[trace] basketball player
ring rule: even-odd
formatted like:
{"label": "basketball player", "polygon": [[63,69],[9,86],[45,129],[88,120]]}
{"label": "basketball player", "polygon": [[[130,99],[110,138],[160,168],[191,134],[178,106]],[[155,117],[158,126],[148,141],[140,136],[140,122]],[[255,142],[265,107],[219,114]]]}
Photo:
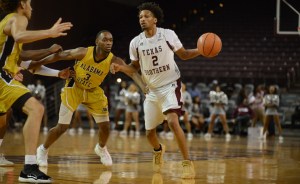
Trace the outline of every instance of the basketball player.
{"label": "basketball player", "polygon": [[[65,31],[71,28],[71,23],[61,23],[61,18],[49,29],[45,30],[31,31],[27,30],[28,21],[31,17],[32,8],[31,7],[31,0],[0,0],[0,5],[1,11],[5,16],[0,23],[0,42],[1,58],[0,63],[4,65],[3,70],[6,72],[1,72],[0,83],[0,99],[1,103],[0,108],[0,125],[5,127],[6,121],[6,114],[11,107],[17,110],[21,110],[28,116],[23,129],[25,148],[25,163],[24,168],[21,172],[19,178],[19,182],[27,182],[40,183],[38,182],[48,183],[52,182],[51,178],[39,170],[36,161],[36,145],[37,145],[41,122],[44,111],[43,106],[35,98],[31,96],[29,90],[19,82],[3,76],[7,73],[12,77],[18,77],[18,66],[20,58],[20,53],[23,43],[28,43],[47,38],[53,38],[66,35]],[[36,56],[42,53],[37,52],[33,54]]]}
{"label": "basketball player", "polygon": [[140,69],[144,81],[149,89],[144,103],[145,123],[146,132],[148,140],[154,149],[153,164],[153,168],[155,172],[159,172],[163,163],[163,155],[165,151],[165,146],[159,143],[156,132],[156,128],[164,119],[166,117],[169,126],[174,133],[184,160],[182,161],[183,171],[181,177],[184,178],[194,178],[195,174],[194,167],[189,155],[184,133],[179,124],[179,116],[182,115],[182,96],[181,89],[180,72],[174,60],[174,53],[183,60],[191,59],[201,55],[197,49],[185,49],[174,31],[157,27],[163,20],[163,12],[159,5],[152,2],[147,2],[142,4],[138,7],[139,11],[139,22],[143,32],[141,33],[132,40],[130,44],[130,57],[132,62],[129,66],[113,64],[111,68],[112,73],[120,71],[125,72],[133,72]]}
{"label": "basketball player", "polygon": [[[109,72],[111,63],[117,63],[121,64],[125,63],[123,60],[113,55],[111,51],[113,40],[112,34],[107,30],[103,30],[97,34],[95,42],[96,46],[86,47],[88,48],[81,47],[51,55],[41,62],[50,63],[59,60],[76,60],[76,64],[73,66],[76,73],[76,76],[67,81],[65,86],[62,91],[61,96],[61,100],[62,102],[60,108],[58,124],[50,130],[48,135],[44,143],[38,147],[37,154],[37,161],[40,166],[47,166],[48,148],[68,129],[73,113],[77,108],[80,103],[86,106],[88,110],[92,115],[99,128],[98,137],[98,143],[94,149],[97,155],[100,156],[100,161],[106,166],[112,166],[112,160],[106,146],[110,131],[108,105],[107,98],[100,86],[102,82]],[[142,82],[141,78],[138,79]]]}

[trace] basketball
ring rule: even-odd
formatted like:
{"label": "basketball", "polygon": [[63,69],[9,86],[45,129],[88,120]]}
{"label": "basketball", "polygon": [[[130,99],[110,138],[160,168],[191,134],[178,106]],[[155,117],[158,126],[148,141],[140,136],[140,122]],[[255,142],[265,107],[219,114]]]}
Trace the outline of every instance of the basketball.
{"label": "basketball", "polygon": [[200,53],[205,57],[214,57],[217,55],[218,55],[222,48],[222,42],[219,36],[214,33],[203,33],[199,38],[197,42],[197,47]]}

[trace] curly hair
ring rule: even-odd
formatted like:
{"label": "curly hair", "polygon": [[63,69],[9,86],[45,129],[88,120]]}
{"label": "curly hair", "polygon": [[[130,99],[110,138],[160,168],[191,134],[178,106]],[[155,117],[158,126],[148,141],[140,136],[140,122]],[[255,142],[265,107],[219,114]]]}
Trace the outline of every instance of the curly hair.
{"label": "curly hair", "polygon": [[159,24],[163,23],[164,16],[163,11],[160,7],[159,5],[154,2],[146,2],[138,6],[138,10],[140,11],[138,13],[139,15],[141,11],[145,10],[149,10],[154,16],[157,20],[157,25],[161,25]]}
{"label": "curly hair", "polygon": [[28,0],[0,0],[0,8],[5,14],[13,12],[17,9],[19,4],[21,1],[25,1],[25,2]]}

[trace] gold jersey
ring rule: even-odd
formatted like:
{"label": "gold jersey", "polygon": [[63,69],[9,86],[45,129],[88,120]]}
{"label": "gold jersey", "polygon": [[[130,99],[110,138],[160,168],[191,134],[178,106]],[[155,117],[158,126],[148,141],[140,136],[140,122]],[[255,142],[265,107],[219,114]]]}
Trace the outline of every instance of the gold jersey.
{"label": "gold jersey", "polygon": [[0,72],[3,78],[5,77],[5,73],[12,75],[16,74],[18,71],[18,69],[19,55],[22,49],[23,44],[19,44],[15,42],[12,36],[7,36],[9,35],[4,34],[4,29],[6,25],[10,18],[14,16],[17,13],[10,13],[3,18],[0,23],[0,52],[1,50],[0,58],[0,62],[1,72],[3,69],[6,73]]}
{"label": "gold jersey", "polygon": [[[95,48],[93,45],[92,47],[88,47],[88,49],[87,53],[83,59],[75,62],[74,69],[76,73],[76,77],[75,77],[74,81],[76,85],[77,86],[83,89],[91,89],[99,86],[103,81],[109,72],[110,68],[111,61],[113,57],[113,53],[110,52],[108,56],[103,60],[98,62],[95,61],[94,56]],[[72,80],[67,83],[68,86],[71,86]]]}

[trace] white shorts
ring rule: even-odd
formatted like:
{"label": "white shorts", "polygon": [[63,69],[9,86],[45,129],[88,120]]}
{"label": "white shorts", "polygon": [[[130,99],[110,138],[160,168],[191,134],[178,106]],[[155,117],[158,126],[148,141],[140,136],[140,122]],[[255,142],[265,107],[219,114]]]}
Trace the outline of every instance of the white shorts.
{"label": "white shorts", "polygon": [[182,107],[183,101],[181,87],[181,82],[182,81],[178,80],[163,86],[156,89],[150,89],[149,93],[147,95],[146,93],[146,98],[144,102],[145,124],[145,129],[147,130],[151,130],[155,128],[160,124],[162,123],[165,118],[165,116],[169,111],[176,112],[179,116],[183,114]]}

